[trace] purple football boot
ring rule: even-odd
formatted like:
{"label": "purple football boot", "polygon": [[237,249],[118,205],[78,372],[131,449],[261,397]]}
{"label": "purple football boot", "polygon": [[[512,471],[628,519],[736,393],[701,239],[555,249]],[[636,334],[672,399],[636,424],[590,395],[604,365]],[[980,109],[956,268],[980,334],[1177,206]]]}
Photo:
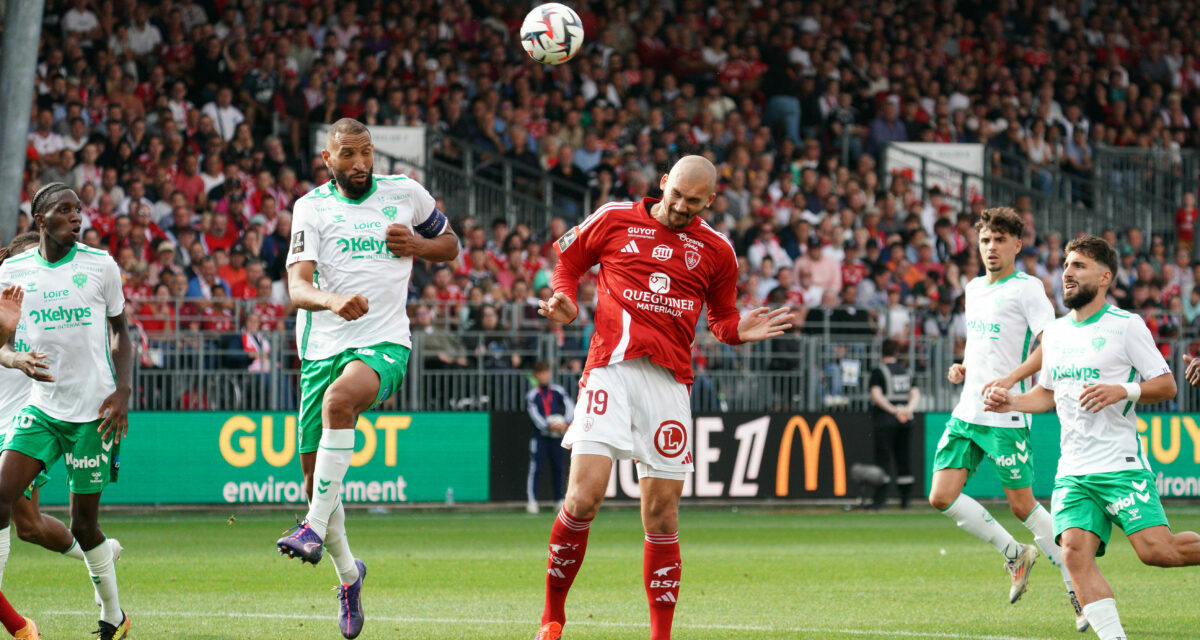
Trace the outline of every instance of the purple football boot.
{"label": "purple football boot", "polygon": [[294,531],[292,534],[279,539],[276,544],[281,554],[294,558],[300,557],[302,563],[306,562],[316,565],[321,559],[323,555],[323,539],[313,531],[306,520],[285,531],[284,534]]}
{"label": "purple football boot", "polygon": [[361,591],[366,572],[365,565],[360,559],[355,559],[355,563],[358,570],[358,579],[351,585],[342,585],[337,588],[337,597],[339,601],[339,610],[338,619],[340,631],[345,638],[350,639],[356,638],[361,633],[364,622],[364,614],[361,599]]}

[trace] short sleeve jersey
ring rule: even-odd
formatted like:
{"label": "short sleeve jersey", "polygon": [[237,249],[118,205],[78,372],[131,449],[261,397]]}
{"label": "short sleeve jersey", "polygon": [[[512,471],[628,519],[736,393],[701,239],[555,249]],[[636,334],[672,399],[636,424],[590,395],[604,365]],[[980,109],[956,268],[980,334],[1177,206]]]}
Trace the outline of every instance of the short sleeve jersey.
{"label": "short sleeve jersey", "polygon": [[7,260],[0,267],[0,289],[17,283],[25,292],[18,334],[24,343],[18,348],[44,353],[54,382],[33,382],[29,403],[53,418],[66,422],[86,422],[98,419],[101,403],[116,390],[115,369],[112,362],[107,318],[122,315],[125,305],[119,268],[109,254],[77,243],[64,258],[54,263],[47,262],[36,247]]}
{"label": "short sleeve jersey", "polygon": [[1058,468],[1058,477],[1150,468],[1141,446],[1137,431],[1136,412],[1132,402],[1121,401],[1094,413],[1084,410],[1078,401],[1086,385],[1124,383],[1151,379],[1170,372],[1170,368],[1157,348],[1147,327],[1139,316],[1106,305],[1100,311],[1079,323],[1066,316],[1050,324],[1043,335],[1043,362],[1038,385],[1053,391],[1061,430],[1061,455]]}
{"label": "short sleeve jersey", "polygon": [[585,370],[643,357],[672,371],[678,383],[691,383],[693,378],[691,351],[703,305],[708,304],[709,325],[720,340],[732,344],[738,343],[736,298],[737,264],[733,247],[726,238],[697,216],[684,230],[671,229],[658,222],[648,211],[659,201],[647,198],[637,202],[609,203],[600,208],[582,223],[568,231],[555,245],[560,261],[555,273],[555,290],[573,292],[578,284],[562,273],[579,274],[599,263],[595,326]]}
{"label": "short sleeve jersey", "polygon": [[436,208],[434,199],[422,186],[407,177],[374,175],[372,187],[361,199],[351,200],[343,196],[332,180],[303,196],[294,204],[292,234],[287,262],[288,266],[303,261],[315,261],[314,283],[320,290],[347,295],[360,294],[368,299],[369,312],[351,323],[330,311],[298,311],[296,330],[301,359],[309,360],[325,359],[350,349],[366,347],[385,342],[412,346],[406,304],[413,258],[394,256],[386,247],[386,229],[391,224],[405,224],[417,234],[430,239],[439,235],[449,226],[446,217]]}
{"label": "short sleeve jersey", "polygon": [[[992,413],[984,410],[981,392],[984,385],[992,380],[1009,374],[1027,358],[1037,337],[1055,317],[1053,308],[1045,293],[1043,281],[1018,271],[994,283],[989,283],[986,277],[974,278],[966,287],[966,318],[967,335],[964,358],[965,377],[961,399],[951,415],[967,423],[995,427],[1021,428],[1028,425],[1026,416],[1018,412]],[[1012,391],[1023,392],[1028,389],[1028,381],[1020,381]]]}

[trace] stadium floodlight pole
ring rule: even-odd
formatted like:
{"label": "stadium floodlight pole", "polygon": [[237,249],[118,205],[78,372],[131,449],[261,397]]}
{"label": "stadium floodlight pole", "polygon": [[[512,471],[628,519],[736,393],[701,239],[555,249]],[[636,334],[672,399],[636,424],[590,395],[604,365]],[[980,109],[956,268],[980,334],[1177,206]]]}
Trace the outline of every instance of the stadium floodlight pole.
{"label": "stadium floodlight pole", "polygon": [[0,69],[4,69],[4,81],[0,96],[0,239],[7,243],[16,232],[18,211],[25,162],[38,50],[44,9],[44,0],[8,0],[4,19],[3,44]]}

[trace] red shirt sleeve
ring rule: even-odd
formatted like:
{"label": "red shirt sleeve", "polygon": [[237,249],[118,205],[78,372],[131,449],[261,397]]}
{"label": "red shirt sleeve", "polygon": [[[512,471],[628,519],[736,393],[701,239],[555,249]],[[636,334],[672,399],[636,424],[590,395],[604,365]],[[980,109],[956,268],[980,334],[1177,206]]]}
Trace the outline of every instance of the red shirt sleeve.
{"label": "red shirt sleeve", "polygon": [[577,296],[580,277],[599,261],[599,252],[602,247],[607,227],[605,217],[607,212],[602,208],[580,224],[567,232],[555,243],[555,250],[558,256],[558,261],[553,272],[551,281],[554,292],[565,293],[578,307]]}
{"label": "red shirt sleeve", "polygon": [[726,344],[735,345],[743,343],[738,336],[738,325],[741,318],[736,306],[737,290],[737,264],[731,247],[721,251],[724,259],[715,273],[706,296],[706,303],[708,307],[708,322],[710,330],[717,339]]}

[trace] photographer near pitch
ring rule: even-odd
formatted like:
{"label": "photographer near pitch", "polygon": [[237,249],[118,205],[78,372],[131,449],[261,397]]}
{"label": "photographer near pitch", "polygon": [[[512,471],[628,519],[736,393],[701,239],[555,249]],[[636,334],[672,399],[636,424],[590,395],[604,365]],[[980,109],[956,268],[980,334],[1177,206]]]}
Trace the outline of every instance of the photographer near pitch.
{"label": "photographer near pitch", "polygon": [[538,361],[534,367],[534,376],[538,385],[527,394],[527,408],[533,427],[530,439],[530,463],[527,484],[527,512],[535,514],[539,511],[536,495],[537,483],[547,462],[551,472],[553,496],[557,506],[565,496],[564,485],[563,452],[561,444],[562,438],[573,417],[574,403],[561,386],[550,383],[551,375],[550,364],[545,361]]}

